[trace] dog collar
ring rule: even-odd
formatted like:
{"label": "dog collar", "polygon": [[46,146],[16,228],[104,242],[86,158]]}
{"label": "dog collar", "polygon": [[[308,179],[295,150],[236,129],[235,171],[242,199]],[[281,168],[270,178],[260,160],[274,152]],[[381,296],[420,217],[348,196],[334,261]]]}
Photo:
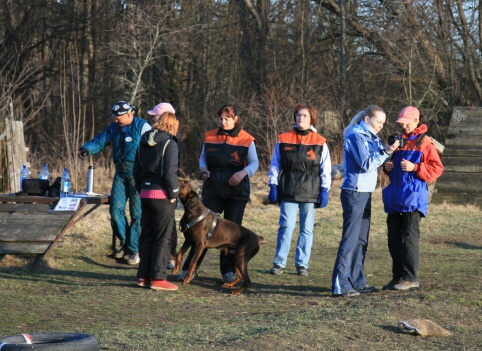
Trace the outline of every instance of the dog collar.
{"label": "dog collar", "polygon": [[185,232],[186,231],[193,226],[201,221],[208,216],[208,214],[212,211],[208,209],[206,209],[206,211],[200,216],[193,221],[180,228],[181,232]]}
{"label": "dog collar", "polygon": [[[181,232],[184,232],[207,217],[208,214],[212,212],[211,210],[207,209],[203,214],[190,223],[189,223],[183,227],[180,227]],[[210,239],[212,236],[216,226],[217,226],[217,221],[219,216],[217,213],[213,213],[213,219],[212,224],[209,230],[206,235],[206,239]]]}
{"label": "dog collar", "polygon": [[210,229],[206,235],[206,238],[209,239],[212,237],[214,231],[217,224],[218,214],[216,213],[214,213],[213,221]]}

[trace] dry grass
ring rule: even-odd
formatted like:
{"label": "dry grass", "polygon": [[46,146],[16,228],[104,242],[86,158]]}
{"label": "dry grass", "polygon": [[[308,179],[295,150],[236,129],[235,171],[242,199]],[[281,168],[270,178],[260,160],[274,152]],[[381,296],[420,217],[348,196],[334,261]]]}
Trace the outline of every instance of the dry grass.
{"label": "dry grass", "polygon": [[[28,268],[25,261],[8,255],[0,264],[0,315],[5,316],[0,323],[1,334],[6,335],[28,332],[85,332],[97,336],[102,350],[353,350],[482,350],[482,338],[479,331],[482,320],[480,312],[482,307],[480,269],[482,257],[481,211],[473,206],[432,205],[428,217],[422,221],[422,250],[420,266],[421,289],[402,293],[386,291],[351,299],[337,299],[330,296],[331,274],[342,226],[338,184],[330,191],[330,203],[327,208],[316,212],[315,236],[309,270],[310,276],[306,278],[298,277],[294,268],[294,239],[285,273],[280,276],[268,275],[275,249],[279,207],[265,204],[267,194],[266,175],[259,175],[253,182],[253,198],[246,211],[244,225],[267,239],[258,255],[250,262],[249,271],[253,284],[242,297],[234,298],[221,286],[217,251],[209,252],[199,271],[200,278],[172,293],[163,293],[134,287],[135,268],[116,263],[107,256],[110,252],[111,233],[107,206],[97,210],[80,223],[60,242],[49,261],[49,266],[34,270]],[[379,287],[390,280],[390,260],[386,244],[386,227],[380,191],[373,193],[373,213],[370,245],[366,261],[366,271],[370,283]],[[400,332],[396,326],[398,320],[430,319],[451,332],[451,336],[440,338],[417,338]]]}

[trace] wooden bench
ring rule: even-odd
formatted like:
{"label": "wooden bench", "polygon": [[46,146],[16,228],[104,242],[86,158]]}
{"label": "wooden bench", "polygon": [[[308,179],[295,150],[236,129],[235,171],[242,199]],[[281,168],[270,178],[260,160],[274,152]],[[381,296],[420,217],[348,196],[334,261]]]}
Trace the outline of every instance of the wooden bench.
{"label": "wooden bench", "polygon": [[0,195],[0,258],[7,254],[30,254],[44,257],[50,254],[53,249],[69,228],[85,217],[101,205],[110,203],[107,195],[92,197],[82,197],[79,206],[76,211],[53,211],[59,199],[54,197],[30,196],[15,196],[15,194],[10,194],[6,195]]}

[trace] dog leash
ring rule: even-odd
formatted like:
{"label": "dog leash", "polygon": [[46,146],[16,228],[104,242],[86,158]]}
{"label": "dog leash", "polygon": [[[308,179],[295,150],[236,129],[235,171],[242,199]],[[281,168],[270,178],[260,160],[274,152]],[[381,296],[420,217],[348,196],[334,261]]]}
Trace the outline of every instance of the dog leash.
{"label": "dog leash", "polygon": [[[208,216],[212,211],[210,209],[206,209],[206,211],[200,216],[193,221],[180,228],[181,232],[184,232],[198,223]],[[215,228],[217,224],[218,214],[216,213],[212,213],[214,214],[213,221],[211,227],[206,235],[206,239],[210,239],[212,236]]]}

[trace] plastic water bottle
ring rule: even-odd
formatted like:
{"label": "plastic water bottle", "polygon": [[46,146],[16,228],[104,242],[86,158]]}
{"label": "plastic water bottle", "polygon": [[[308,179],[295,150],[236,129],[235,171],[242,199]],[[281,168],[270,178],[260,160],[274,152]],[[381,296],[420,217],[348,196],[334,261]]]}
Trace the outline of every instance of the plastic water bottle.
{"label": "plastic water bottle", "polygon": [[44,163],[41,171],[39,177],[41,179],[48,180],[49,178],[49,173],[48,168],[46,163]]}
{"label": "plastic water bottle", "polygon": [[22,169],[20,173],[20,190],[23,191],[23,187],[22,185],[23,179],[28,179],[29,177],[29,172],[26,165],[24,164]]}
{"label": "plastic water bottle", "polygon": [[69,195],[71,184],[70,178],[70,174],[68,170],[68,168],[64,168],[64,170],[61,177],[61,182],[60,197],[68,197]]}

